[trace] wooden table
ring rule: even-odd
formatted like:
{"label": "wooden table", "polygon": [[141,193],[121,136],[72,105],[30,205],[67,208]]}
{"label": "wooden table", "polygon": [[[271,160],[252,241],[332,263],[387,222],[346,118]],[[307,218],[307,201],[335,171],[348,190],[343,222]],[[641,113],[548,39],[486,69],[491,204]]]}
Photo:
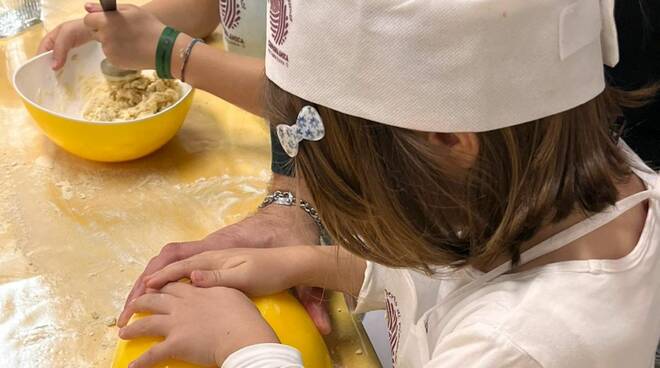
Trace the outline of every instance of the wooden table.
{"label": "wooden table", "polygon": [[[77,18],[83,14],[83,1],[45,0],[43,4],[43,24],[0,43],[0,367],[108,367],[116,341],[116,327],[107,326],[120,310],[133,281],[143,269],[147,261],[167,242],[197,239],[252,212],[265,194],[269,175],[270,152],[267,126],[260,119],[199,90],[183,128],[173,140],[158,152],[137,161],[118,164],[104,164],[86,161],[66,153],[52,143],[36,128],[11,86],[11,76],[20,65],[32,56],[45,32],[65,20]],[[335,333],[327,339],[336,361],[342,366],[375,367],[378,363],[360,325],[348,312],[340,295],[335,295],[331,307]],[[217,35],[212,40],[216,45],[220,39]]]}

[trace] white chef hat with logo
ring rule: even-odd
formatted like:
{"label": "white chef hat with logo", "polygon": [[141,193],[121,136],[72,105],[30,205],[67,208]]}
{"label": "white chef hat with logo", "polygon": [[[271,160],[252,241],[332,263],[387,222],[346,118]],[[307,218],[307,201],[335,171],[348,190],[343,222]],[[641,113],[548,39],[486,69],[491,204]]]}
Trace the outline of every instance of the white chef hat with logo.
{"label": "white chef hat with logo", "polygon": [[603,64],[614,66],[618,61],[618,48],[614,14],[614,0],[270,0],[266,68],[268,78],[289,93],[340,112],[389,125],[424,131],[445,132],[481,132],[516,125],[571,109],[597,96],[605,87]]}

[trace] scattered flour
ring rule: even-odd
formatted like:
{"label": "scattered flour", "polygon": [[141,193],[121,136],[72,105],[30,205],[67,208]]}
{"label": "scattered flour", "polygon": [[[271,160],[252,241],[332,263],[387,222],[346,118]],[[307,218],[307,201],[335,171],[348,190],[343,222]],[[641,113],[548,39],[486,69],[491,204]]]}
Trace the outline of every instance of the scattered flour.
{"label": "scattered flour", "polygon": [[70,200],[73,196],[73,189],[71,185],[68,181],[60,181],[55,184],[55,185],[60,188],[62,196],[65,200]]}
{"label": "scattered flour", "polygon": [[103,322],[107,327],[111,327],[115,326],[117,321],[115,317],[106,317]]}
{"label": "scattered flour", "polygon": [[53,159],[50,157],[45,155],[41,155],[35,160],[35,164],[40,167],[43,168],[48,169],[52,169],[53,167]]}
{"label": "scattered flour", "polygon": [[6,283],[0,285],[0,367],[25,368],[50,366],[49,354],[60,340],[68,338],[62,335],[56,319],[52,312],[54,308],[51,301],[52,297],[51,292],[42,277],[34,277]]}

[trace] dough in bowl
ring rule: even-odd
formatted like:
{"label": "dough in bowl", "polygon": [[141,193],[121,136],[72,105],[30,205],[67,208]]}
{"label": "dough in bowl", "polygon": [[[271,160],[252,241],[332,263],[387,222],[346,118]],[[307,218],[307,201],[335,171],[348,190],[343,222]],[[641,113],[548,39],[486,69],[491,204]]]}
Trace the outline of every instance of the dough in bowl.
{"label": "dough in bowl", "polygon": [[85,83],[91,88],[86,88],[83,94],[87,100],[83,109],[83,118],[92,121],[102,121],[106,122],[134,120],[158,113],[177,102],[182,94],[181,88],[176,80],[165,80],[158,78],[154,75],[141,75],[131,80],[115,82],[106,80],[102,78],[95,78]]}

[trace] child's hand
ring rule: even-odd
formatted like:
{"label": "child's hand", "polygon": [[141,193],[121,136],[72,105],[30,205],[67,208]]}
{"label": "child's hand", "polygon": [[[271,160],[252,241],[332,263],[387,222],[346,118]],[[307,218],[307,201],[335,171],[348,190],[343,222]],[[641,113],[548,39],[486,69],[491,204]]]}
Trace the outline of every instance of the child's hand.
{"label": "child's hand", "polygon": [[92,33],[84,24],[82,19],[78,19],[60,24],[43,38],[38,49],[38,54],[53,50],[53,60],[51,66],[54,70],[58,70],[64,66],[66,59],[68,53],[71,49],[86,43],[92,40]]}
{"label": "child's hand", "polygon": [[262,343],[279,343],[274,332],[261,316],[254,304],[239,290],[219,287],[209,288],[199,288],[185,283],[175,282],[164,286],[160,292],[148,293],[136,299],[127,306],[131,314],[137,312],[148,312],[153,314],[137,321],[119,330],[119,336],[123,339],[132,339],[145,336],[164,336],[165,340],[155,346],[130,365],[129,368],[147,368],[169,358],[185,361],[204,366],[220,366],[230,354],[246,346]]}
{"label": "child's hand", "polygon": [[287,289],[297,285],[299,275],[302,266],[299,261],[306,247],[285,247],[283,248],[259,249],[240,248],[205,252],[169,265],[145,279],[146,288],[157,289],[171,282],[186,278],[190,278],[194,286],[205,287],[220,286],[229,287],[241,290],[251,296],[259,296],[270,295]]}
{"label": "child's hand", "polygon": [[84,19],[84,23],[91,32],[94,38],[102,44],[103,51],[107,58],[114,66],[124,69],[154,69],[156,49],[160,35],[165,27],[153,14],[137,6],[125,4],[118,5],[117,11],[104,12],[98,3],[87,3],[84,8],[90,13]]}

